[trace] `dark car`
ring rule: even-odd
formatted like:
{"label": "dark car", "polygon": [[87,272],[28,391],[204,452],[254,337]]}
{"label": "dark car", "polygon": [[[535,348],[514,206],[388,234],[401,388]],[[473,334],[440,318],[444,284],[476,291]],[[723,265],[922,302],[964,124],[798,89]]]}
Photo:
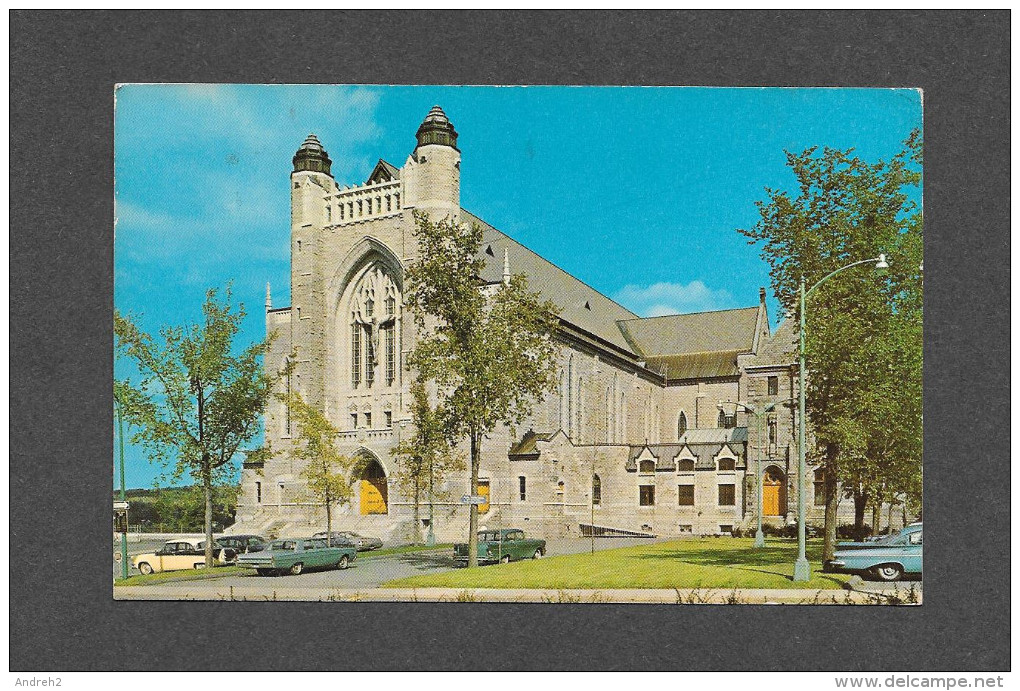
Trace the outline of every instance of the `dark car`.
{"label": "dark car", "polygon": [[[368,551],[378,549],[382,547],[382,540],[378,538],[364,536],[350,531],[333,531],[332,536],[334,544],[349,544],[355,547],[359,551]],[[327,533],[325,531],[313,534],[313,538],[326,539]]]}
{"label": "dark car", "polygon": [[267,541],[261,536],[257,535],[228,535],[217,538],[217,543],[234,550],[236,554],[243,554],[261,551],[265,549],[267,545]]}
{"label": "dark car", "polygon": [[[540,559],[546,554],[546,540],[534,538],[527,538],[521,529],[510,529],[487,530],[478,532],[478,563],[504,563],[524,559]],[[454,558],[457,562],[468,563],[469,546],[465,543],[454,544]]]}

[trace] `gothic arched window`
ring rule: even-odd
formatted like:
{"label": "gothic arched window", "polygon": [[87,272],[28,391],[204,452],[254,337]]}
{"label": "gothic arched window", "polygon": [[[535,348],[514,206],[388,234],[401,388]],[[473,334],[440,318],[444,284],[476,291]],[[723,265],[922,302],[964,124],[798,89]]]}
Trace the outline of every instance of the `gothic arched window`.
{"label": "gothic arched window", "polygon": [[602,485],[601,480],[598,474],[594,474],[592,482],[592,504],[597,506],[601,504],[601,493]]}
{"label": "gothic arched window", "polygon": [[[361,275],[352,292],[349,308],[351,386],[357,388],[361,386],[372,387],[376,380],[377,367],[381,364],[384,383],[388,387],[395,383],[399,366],[399,316],[400,294],[395,282],[379,265],[375,265]],[[377,308],[378,304],[383,306],[382,315]],[[380,364],[380,346],[382,360]]]}
{"label": "gothic arched window", "polygon": [[679,415],[678,422],[677,430],[678,440],[683,437],[687,430],[688,424],[687,419],[685,414],[682,410]]}

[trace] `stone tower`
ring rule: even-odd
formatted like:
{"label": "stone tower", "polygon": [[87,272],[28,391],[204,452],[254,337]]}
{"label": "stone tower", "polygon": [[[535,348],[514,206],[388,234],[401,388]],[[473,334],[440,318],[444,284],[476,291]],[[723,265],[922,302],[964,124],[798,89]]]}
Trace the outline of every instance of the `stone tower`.
{"label": "stone tower", "polygon": [[331,161],[325,149],[314,134],[309,134],[293,157],[293,170],[290,177],[291,191],[291,339],[299,366],[295,375],[294,388],[311,404],[321,406],[323,401],[322,377],[309,375],[323,370],[325,348],[323,323],[326,315],[323,285],[323,262],[325,253],[323,230],[332,220],[326,217],[329,211],[324,201],[325,195],[333,193],[337,187],[331,175]]}
{"label": "stone tower", "polygon": [[401,174],[405,190],[405,207],[426,211],[436,221],[446,218],[457,220],[460,214],[460,152],[457,146],[458,134],[442,109],[437,104],[430,111],[416,132],[417,146],[407,160]]}

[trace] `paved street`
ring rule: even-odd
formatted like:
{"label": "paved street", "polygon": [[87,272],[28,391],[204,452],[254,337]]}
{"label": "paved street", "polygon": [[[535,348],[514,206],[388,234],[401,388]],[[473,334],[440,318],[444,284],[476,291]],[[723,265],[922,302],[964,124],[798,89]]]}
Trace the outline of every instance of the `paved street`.
{"label": "paved street", "polygon": [[[164,586],[169,587],[187,586],[188,591],[237,587],[264,587],[267,592],[281,589],[304,588],[331,590],[337,589],[356,590],[378,587],[391,580],[427,573],[436,573],[458,568],[452,558],[452,549],[446,548],[436,551],[365,557],[364,553],[345,571],[332,570],[308,572],[295,576],[257,576],[254,572],[201,581],[188,581]],[[582,538],[548,540],[547,551],[548,556],[585,552],[591,549],[591,540]],[[641,538],[596,538],[595,543],[596,551],[649,543],[653,540]],[[129,545],[129,554],[134,555],[160,546],[141,543]],[[120,575],[120,565],[114,562],[114,575]]]}

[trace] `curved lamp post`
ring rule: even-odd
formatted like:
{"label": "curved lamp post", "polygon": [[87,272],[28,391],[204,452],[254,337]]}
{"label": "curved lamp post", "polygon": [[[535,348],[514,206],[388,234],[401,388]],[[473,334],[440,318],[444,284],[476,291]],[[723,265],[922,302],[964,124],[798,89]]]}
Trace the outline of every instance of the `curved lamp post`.
{"label": "curved lamp post", "polygon": [[[775,409],[777,402],[773,402],[758,410],[754,407],[739,401],[735,402],[729,401],[732,405],[742,408],[748,413],[755,417],[758,436],[758,451],[756,461],[756,487],[755,491],[757,528],[754,543],[754,548],[765,548],[764,534],[762,527],[763,518],[762,495],[762,487],[763,477],[761,471],[761,457],[764,451],[762,420],[765,415]],[[724,403],[720,401],[716,408],[723,410]]]}
{"label": "curved lamp post", "polygon": [[805,277],[801,275],[799,287],[800,315],[799,332],[799,370],[798,387],[799,391],[798,488],[798,556],[794,566],[794,581],[807,581],[811,578],[810,566],[806,557],[806,498],[804,489],[805,485],[806,465],[805,449],[806,445],[805,356],[806,312],[806,298],[826,281],[842,271],[864,264],[874,263],[876,269],[881,270],[889,268],[885,255],[880,253],[878,257],[857,261],[834,270],[815,283],[810,289],[805,290]]}

